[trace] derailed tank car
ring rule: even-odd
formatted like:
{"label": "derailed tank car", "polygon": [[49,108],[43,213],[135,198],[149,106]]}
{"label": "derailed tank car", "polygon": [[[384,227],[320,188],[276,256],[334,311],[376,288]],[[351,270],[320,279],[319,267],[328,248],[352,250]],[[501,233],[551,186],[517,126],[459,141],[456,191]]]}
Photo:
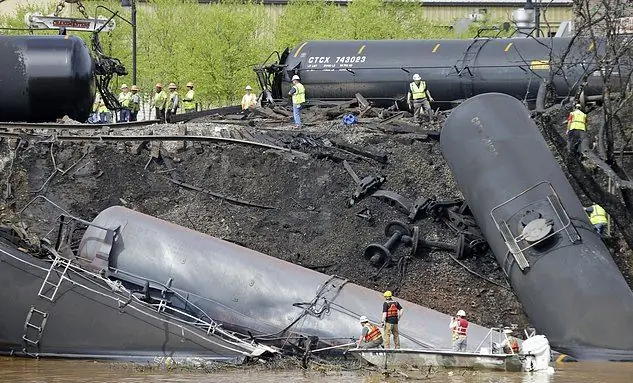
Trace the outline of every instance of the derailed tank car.
{"label": "derailed tank car", "polygon": [[95,93],[94,67],[90,52],[84,41],[75,36],[0,36],[0,83],[2,87],[0,94],[0,121],[9,122],[52,122],[66,115],[75,120],[82,122],[86,120],[90,114]]}
{"label": "derailed tank car", "polygon": [[633,332],[627,330],[633,320],[633,295],[606,247],[591,225],[580,202],[525,107],[516,99],[504,94],[491,93],[473,97],[454,109],[446,121],[440,139],[442,152],[478,224],[486,238],[498,262],[508,277],[527,314],[539,333],[545,333],[554,349],[582,359],[633,360]]}
{"label": "derailed tank car", "polygon": [[[279,55],[277,63],[256,68],[261,87],[270,91],[272,99],[282,99],[288,91],[292,75],[299,74],[309,98],[323,100],[350,100],[358,92],[378,105],[387,106],[393,104],[394,100],[404,100],[414,73],[419,73],[426,82],[438,106],[449,106],[455,101],[463,100],[478,94],[493,92],[505,93],[522,100],[534,101],[543,80],[549,80],[552,69],[556,73],[553,81],[556,97],[573,96],[581,82],[586,70],[590,70],[596,47],[590,42],[580,39],[575,42],[572,49],[567,53],[571,38],[478,38],[466,40],[391,40],[357,41],[307,41]],[[583,96],[601,95],[602,90],[601,76],[590,76]],[[555,65],[562,62],[562,71]]]}

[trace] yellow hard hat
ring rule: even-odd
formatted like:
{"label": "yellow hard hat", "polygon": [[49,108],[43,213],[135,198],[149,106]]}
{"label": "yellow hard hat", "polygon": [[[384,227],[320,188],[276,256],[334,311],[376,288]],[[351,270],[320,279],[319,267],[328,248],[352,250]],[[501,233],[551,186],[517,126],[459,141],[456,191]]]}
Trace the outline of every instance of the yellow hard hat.
{"label": "yellow hard hat", "polygon": [[132,85],[131,90],[134,91],[138,91],[139,89],[137,85]]}
{"label": "yellow hard hat", "polygon": [[194,87],[194,86],[193,82],[188,82],[186,85],[186,87]]}
{"label": "yellow hard hat", "polygon": [[175,83],[170,83],[168,86],[169,89],[177,89],[177,87]]}
{"label": "yellow hard hat", "polygon": [[158,88],[163,88],[163,84],[162,83],[158,83],[154,86]]}
{"label": "yellow hard hat", "polygon": [[391,291],[388,290],[384,292],[384,297],[392,297],[392,295],[393,295]]}
{"label": "yellow hard hat", "polygon": [[121,87],[121,89],[125,89],[129,87],[125,84],[124,83]]}

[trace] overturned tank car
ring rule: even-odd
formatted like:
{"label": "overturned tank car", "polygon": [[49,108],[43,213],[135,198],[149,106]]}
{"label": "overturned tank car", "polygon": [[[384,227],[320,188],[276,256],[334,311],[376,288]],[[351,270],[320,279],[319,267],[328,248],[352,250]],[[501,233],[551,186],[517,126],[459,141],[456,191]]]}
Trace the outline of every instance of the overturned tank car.
{"label": "overturned tank car", "polygon": [[[274,353],[282,346],[303,352],[309,348],[346,344],[360,333],[359,316],[365,315],[375,322],[380,321],[383,296],[379,293],[353,284],[342,278],[323,274],[121,207],[111,207],[100,213],[84,232],[77,254],[70,254],[68,249],[45,246],[51,254],[45,259],[34,258],[0,242],[0,277],[6,284],[0,291],[0,309],[4,314],[0,326],[0,354],[153,360],[166,357],[177,359],[197,358],[231,360],[260,357]],[[406,310],[400,329],[402,347],[435,349],[450,347],[449,316],[405,301],[401,301]],[[490,334],[488,329],[473,325],[469,327],[469,342],[474,348]]]}
{"label": "overturned tank car", "polygon": [[547,335],[553,349],[583,359],[633,360],[633,333],[624,330],[633,320],[633,294],[603,242],[590,223],[579,200],[524,105],[516,99],[504,94],[490,93],[473,97],[454,109],[446,121],[440,139],[442,152],[476,220],[501,267],[510,281],[528,316],[538,332]]}

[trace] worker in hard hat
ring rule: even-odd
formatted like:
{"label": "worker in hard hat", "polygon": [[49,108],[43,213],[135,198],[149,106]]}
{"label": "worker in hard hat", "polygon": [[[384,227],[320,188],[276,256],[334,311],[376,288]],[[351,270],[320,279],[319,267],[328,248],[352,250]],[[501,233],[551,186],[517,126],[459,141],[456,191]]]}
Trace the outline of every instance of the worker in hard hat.
{"label": "worker in hard hat", "polygon": [[582,159],[584,148],[584,144],[586,132],[586,114],[581,109],[581,104],[576,104],[573,111],[568,114],[567,121],[567,130],[568,148],[571,155]]}
{"label": "worker in hard hat", "polygon": [[99,91],[97,94],[97,98],[95,101],[97,104],[98,122],[104,124],[110,123],[109,122],[109,116],[110,112],[105,104],[104,100]]}
{"label": "worker in hard hat", "polygon": [[119,115],[119,122],[130,122],[131,94],[127,85],[123,84],[121,87],[121,92],[118,97],[118,100],[121,106],[121,109]]}
{"label": "worker in hard hat", "polygon": [[608,224],[608,220],[606,211],[598,204],[594,204],[585,208],[585,211],[588,215],[591,223],[598,234],[603,238]]}
{"label": "worker in hard hat", "polygon": [[180,102],[177,90],[177,87],[175,83],[170,83],[168,86],[169,92],[167,104],[166,114],[166,118],[167,122],[170,122],[170,117],[176,114],[179,106],[179,102]]}
{"label": "worker in hard hat", "polygon": [[137,121],[138,111],[139,113],[140,107],[140,95],[138,94],[139,90],[138,86],[136,85],[132,85],[131,90],[130,114],[130,121]]}
{"label": "worker in hard hat", "polygon": [[188,88],[187,92],[183,98],[183,106],[185,113],[188,113],[196,111],[196,105],[195,96],[194,85],[191,81],[186,84],[187,90]]}
{"label": "worker in hard hat", "polygon": [[396,349],[400,348],[398,324],[403,314],[403,309],[399,302],[398,302],[393,299],[393,295],[391,291],[385,291],[383,295],[385,299],[383,303],[382,316],[382,324],[384,328],[384,348],[390,348],[390,339],[393,334],[394,345]]}
{"label": "worker in hard hat", "polygon": [[293,115],[296,128],[301,128],[301,111],[302,107],[305,102],[305,87],[301,84],[299,75],[294,75],[292,78],[292,87],[288,94],[292,97],[293,109]]}
{"label": "worker in hard hat", "polygon": [[410,110],[412,110],[415,122],[419,123],[422,121],[421,116],[422,109],[431,121],[433,119],[431,110],[430,103],[434,101],[428,89],[425,81],[423,81],[420,75],[416,73],[413,76],[413,80],[409,85],[407,100]]}
{"label": "worker in hard hat", "polygon": [[362,329],[357,346],[357,348],[375,348],[382,347],[383,341],[382,333],[379,328],[370,322],[366,316],[361,316],[359,319]]}
{"label": "worker in hard hat", "polygon": [[257,105],[257,97],[256,95],[252,93],[252,89],[250,85],[245,86],[245,93],[243,97],[242,96],[241,106],[243,111],[244,111],[253,107]]}
{"label": "worker in hard hat", "polygon": [[467,331],[469,323],[465,318],[466,315],[464,311],[460,309],[457,313],[455,317],[452,318],[450,323],[449,328],[452,332],[452,350],[455,351],[465,352],[467,347]]}
{"label": "worker in hard hat", "polygon": [[504,338],[503,342],[497,345],[498,349],[502,351],[506,354],[518,354],[520,351],[520,347],[518,338],[514,337],[512,329],[507,328],[503,330]]}
{"label": "worker in hard hat", "polygon": [[166,105],[168,97],[167,93],[164,91],[162,82],[155,85],[155,94],[153,98],[153,102],[152,103],[154,107],[156,116],[160,123],[165,123],[165,113]]}

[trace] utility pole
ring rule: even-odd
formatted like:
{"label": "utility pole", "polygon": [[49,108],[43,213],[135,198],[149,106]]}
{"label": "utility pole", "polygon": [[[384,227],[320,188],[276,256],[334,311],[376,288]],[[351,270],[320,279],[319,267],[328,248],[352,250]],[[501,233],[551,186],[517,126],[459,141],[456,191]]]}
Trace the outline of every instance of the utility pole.
{"label": "utility pole", "polygon": [[131,7],[131,15],[132,37],[132,79],[133,85],[137,85],[137,15],[136,0],[121,0],[121,7]]}

